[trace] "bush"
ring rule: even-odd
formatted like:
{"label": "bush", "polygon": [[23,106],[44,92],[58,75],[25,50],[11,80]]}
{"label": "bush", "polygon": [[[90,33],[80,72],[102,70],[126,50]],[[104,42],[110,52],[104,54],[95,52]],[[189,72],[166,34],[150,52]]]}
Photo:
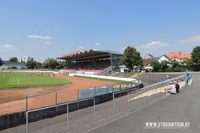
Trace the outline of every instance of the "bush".
{"label": "bush", "polygon": [[56,66],[55,69],[61,69],[61,66]]}
{"label": "bush", "polygon": [[13,66],[12,67],[8,67],[8,69],[19,69],[17,67]]}
{"label": "bush", "polygon": [[193,70],[196,71],[200,71],[200,64],[194,64],[193,66]]}
{"label": "bush", "polygon": [[27,69],[25,67],[21,67],[20,69]]}
{"label": "bush", "polygon": [[178,67],[174,68],[174,72],[183,72],[187,69],[186,68],[185,66],[176,66]]}

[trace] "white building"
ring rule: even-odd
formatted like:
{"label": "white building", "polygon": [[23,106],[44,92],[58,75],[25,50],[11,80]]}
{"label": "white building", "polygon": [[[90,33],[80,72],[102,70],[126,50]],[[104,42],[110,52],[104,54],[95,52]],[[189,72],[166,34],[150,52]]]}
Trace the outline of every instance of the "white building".
{"label": "white building", "polygon": [[24,63],[16,62],[5,62],[1,67],[0,65],[0,70],[14,69],[26,69],[27,68],[25,64]]}
{"label": "white building", "polygon": [[164,61],[171,62],[171,59],[166,56],[167,55],[162,55],[158,60],[159,63],[164,62]]}
{"label": "white building", "polygon": [[33,60],[33,58],[29,56],[25,56],[21,58],[20,59],[21,62],[27,63],[27,61],[29,61]]}
{"label": "white building", "polygon": [[147,60],[148,59],[152,59],[156,58],[152,55],[150,54],[146,54],[148,55],[145,55],[143,59]]}

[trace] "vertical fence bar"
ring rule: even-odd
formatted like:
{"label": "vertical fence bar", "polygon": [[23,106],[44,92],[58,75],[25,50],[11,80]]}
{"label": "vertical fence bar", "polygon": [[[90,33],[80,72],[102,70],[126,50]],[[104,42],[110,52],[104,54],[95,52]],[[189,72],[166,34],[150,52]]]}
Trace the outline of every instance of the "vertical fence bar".
{"label": "vertical fence bar", "polygon": [[161,83],[161,86],[159,90],[159,93],[161,93],[161,91],[164,86],[163,87]]}
{"label": "vertical fence bar", "polygon": [[28,115],[28,97],[27,95],[25,101],[26,99],[26,111],[25,115],[26,119],[26,133],[29,133],[29,123],[28,118],[29,120]]}
{"label": "vertical fence bar", "polygon": [[127,93],[128,102],[127,100],[128,106],[129,104],[129,100],[130,98],[129,94],[129,90]]}
{"label": "vertical fence bar", "polygon": [[26,111],[26,133],[29,133],[29,122],[28,111]]}
{"label": "vertical fence bar", "polygon": [[93,114],[94,116],[96,111],[95,108],[95,101],[96,91],[96,87],[94,87],[94,92],[93,97],[94,95],[93,104]]}
{"label": "vertical fence bar", "polygon": [[93,97],[94,96],[95,98],[96,94],[96,87],[94,87]]}
{"label": "vertical fence bar", "polygon": [[58,102],[57,97],[57,92],[56,90],[55,97],[55,103],[57,106]]}
{"label": "vertical fence bar", "polygon": [[77,100],[81,99],[80,98],[80,94],[78,93],[80,93],[78,88],[77,93]]}
{"label": "vertical fence bar", "polygon": [[106,98],[108,101],[108,92],[109,94],[108,90],[109,86],[107,86],[106,91]]}
{"label": "vertical fence bar", "polygon": [[67,104],[67,126],[69,126],[69,104]]}
{"label": "vertical fence bar", "polygon": [[79,92],[79,88],[77,91],[77,109],[79,109],[79,101],[80,97]]}
{"label": "vertical fence bar", "polygon": [[93,115],[97,114],[96,113],[96,102],[95,97],[94,95],[93,104]]}
{"label": "vertical fence bar", "polygon": [[113,111],[115,108],[115,100],[114,102],[115,98],[115,93],[113,91]]}
{"label": "vertical fence bar", "polygon": [[26,103],[26,111],[28,111],[28,96],[25,97]]}

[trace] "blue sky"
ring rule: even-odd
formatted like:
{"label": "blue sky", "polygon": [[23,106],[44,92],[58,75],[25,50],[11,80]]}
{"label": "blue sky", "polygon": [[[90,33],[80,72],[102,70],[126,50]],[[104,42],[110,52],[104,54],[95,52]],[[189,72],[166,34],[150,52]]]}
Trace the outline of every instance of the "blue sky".
{"label": "blue sky", "polygon": [[156,56],[168,53],[170,51],[176,51],[191,52],[194,46],[200,45],[200,0],[0,0],[0,58],[6,60],[13,56],[21,57],[24,56],[29,56],[33,57],[37,60],[42,61],[48,57],[52,57],[55,58],[65,53],[77,50],[84,50],[93,48],[98,49],[103,49],[114,50],[122,52],[126,46],[131,45],[137,48],[142,54],[150,53]]}

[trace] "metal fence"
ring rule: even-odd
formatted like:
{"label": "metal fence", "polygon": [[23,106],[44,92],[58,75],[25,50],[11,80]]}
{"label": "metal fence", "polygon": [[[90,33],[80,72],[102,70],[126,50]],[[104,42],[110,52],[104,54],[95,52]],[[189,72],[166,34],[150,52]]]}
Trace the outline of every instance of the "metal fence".
{"label": "metal fence", "polygon": [[79,95],[79,99],[83,99],[97,96],[106,94],[111,93],[118,92],[126,90],[137,87],[138,85],[134,83],[128,83],[126,84],[117,84],[106,86],[97,87],[86,89],[80,91]]}
{"label": "metal fence", "polygon": [[[96,117],[97,115],[96,111],[99,105],[99,107],[104,104],[101,104],[97,105],[96,98],[97,97],[106,94],[112,94],[112,111],[119,110],[119,107],[122,111],[125,107],[126,104],[130,107],[131,104],[136,103],[140,104],[146,101],[149,101],[160,96],[166,95],[168,93],[165,93],[164,89],[171,81],[178,80],[182,80],[183,76],[181,76],[170,79],[157,83],[147,86],[141,89],[136,88],[136,85],[132,84],[125,84],[117,85],[107,86],[96,88],[92,88],[84,90],[80,92],[79,93],[79,97],[76,104],[79,106],[79,103],[83,101],[89,100],[93,101],[89,108],[90,109],[91,109],[93,113],[89,113],[92,117]],[[69,105],[74,103],[66,102],[68,103],[64,103],[42,108],[27,110],[26,113],[26,133],[29,133],[29,114],[34,112],[48,109],[56,107],[65,106],[66,108],[66,119],[63,121],[66,121],[66,126],[69,126],[70,121],[72,121],[69,117]],[[123,106],[119,106],[116,104],[123,104]],[[106,113],[106,110],[101,112]],[[123,97],[119,97],[123,95],[121,94],[125,95]],[[103,108],[101,109],[105,109],[107,108]]]}

